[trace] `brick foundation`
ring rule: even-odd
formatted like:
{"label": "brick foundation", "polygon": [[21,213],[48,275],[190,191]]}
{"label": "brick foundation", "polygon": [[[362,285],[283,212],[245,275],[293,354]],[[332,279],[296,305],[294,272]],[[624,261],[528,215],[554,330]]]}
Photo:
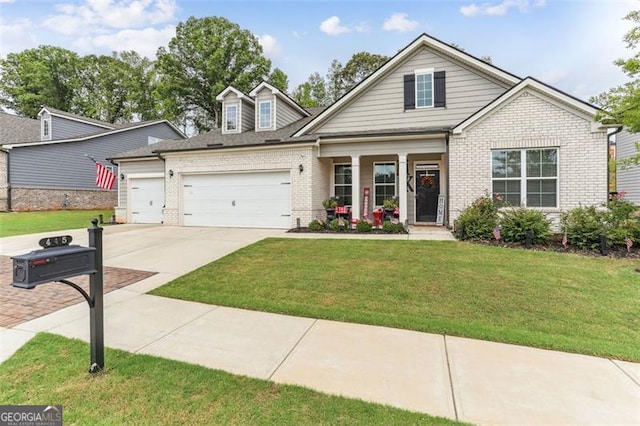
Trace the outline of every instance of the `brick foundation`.
{"label": "brick foundation", "polygon": [[11,188],[11,207],[12,211],[29,211],[52,210],[69,209],[73,210],[84,209],[112,209],[117,203],[117,191],[91,190],[65,189],[37,188]]}

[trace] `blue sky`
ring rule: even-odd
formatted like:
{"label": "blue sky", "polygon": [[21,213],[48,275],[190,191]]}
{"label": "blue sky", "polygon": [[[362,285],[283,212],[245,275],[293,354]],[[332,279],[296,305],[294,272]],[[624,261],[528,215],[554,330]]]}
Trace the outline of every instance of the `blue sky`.
{"label": "blue sky", "polygon": [[222,16],[259,36],[267,57],[290,76],[290,91],[315,71],[325,74],[334,57],[344,63],[355,53],[361,51],[392,55],[424,32],[448,43],[455,43],[475,56],[491,56],[494,64],[521,77],[530,75],[583,99],[628,81],[613,63],[616,58],[632,56],[621,39],[631,26],[621,19],[631,10],[640,8],[640,2],[621,0],[519,0],[381,1],[259,1],[116,0],[66,1],[0,0],[0,56],[45,44],[65,47],[81,54],[110,52],[116,50],[135,50],[154,59],[158,46],[166,45],[175,32],[175,25],[189,17]]}

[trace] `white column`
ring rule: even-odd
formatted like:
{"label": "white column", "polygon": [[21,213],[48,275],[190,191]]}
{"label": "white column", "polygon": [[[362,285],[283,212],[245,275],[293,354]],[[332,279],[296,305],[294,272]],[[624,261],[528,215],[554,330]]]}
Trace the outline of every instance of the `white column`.
{"label": "white column", "polygon": [[404,224],[408,217],[407,190],[407,154],[398,154],[398,163],[399,171],[398,175],[399,181],[398,189],[399,193],[399,221]]}
{"label": "white column", "polygon": [[351,156],[352,180],[352,219],[356,220],[361,218],[360,187],[360,156]]}

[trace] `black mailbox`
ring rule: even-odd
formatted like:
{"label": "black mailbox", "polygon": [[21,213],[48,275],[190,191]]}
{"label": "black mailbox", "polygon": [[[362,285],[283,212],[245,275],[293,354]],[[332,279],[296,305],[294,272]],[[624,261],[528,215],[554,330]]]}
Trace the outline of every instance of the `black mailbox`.
{"label": "black mailbox", "polygon": [[22,288],[31,289],[40,284],[61,280],[73,276],[96,273],[95,247],[87,247],[72,245],[33,251],[29,253],[12,257],[13,261],[13,286]]}

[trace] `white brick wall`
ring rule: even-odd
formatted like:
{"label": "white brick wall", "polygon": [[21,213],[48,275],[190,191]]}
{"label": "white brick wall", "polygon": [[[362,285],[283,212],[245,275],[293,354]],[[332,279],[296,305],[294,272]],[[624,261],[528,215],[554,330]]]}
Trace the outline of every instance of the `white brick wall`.
{"label": "white brick wall", "polygon": [[591,122],[545,99],[544,95],[531,91],[526,91],[500,109],[462,134],[450,139],[450,220],[452,225],[462,210],[480,196],[491,191],[491,160],[490,153],[492,149],[507,149],[549,147],[559,147],[559,207],[555,209],[542,209],[557,223],[560,212],[582,205],[596,205],[607,201],[607,140],[605,132],[591,133]]}
{"label": "white brick wall", "polygon": [[[166,195],[164,213],[164,223],[168,225],[180,225],[180,183],[182,174],[252,171],[290,170],[291,176],[291,205],[292,209],[291,224],[292,228],[296,226],[296,219],[300,218],[301,226],[306,226],[317,214],[318,209],[322,207],[317,199],[326,197],[317,195],[316,191],[322,191],[324,167],[317,158],[317,149],[311,145],[306,147],[286,147],[252,151],[239,150],[235,152],[209,152],[203,151],[192,153],[166,154],[166,169],[174,170],[174,177],[166,179]],[[304,172],[299,171],[299,164],[303,164]]]}

